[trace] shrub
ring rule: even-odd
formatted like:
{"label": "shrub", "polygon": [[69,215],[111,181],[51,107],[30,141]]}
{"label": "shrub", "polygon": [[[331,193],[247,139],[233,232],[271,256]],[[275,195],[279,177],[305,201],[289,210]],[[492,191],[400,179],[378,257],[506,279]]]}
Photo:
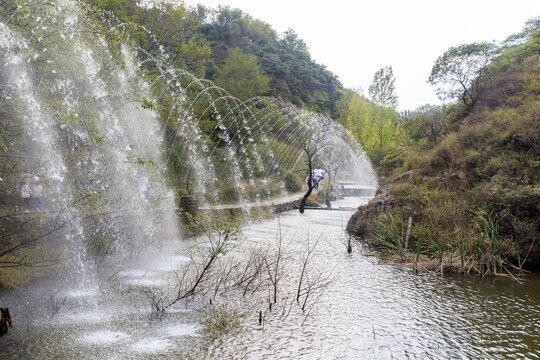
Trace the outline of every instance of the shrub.
{"label": "shrub", "polygon": [[240,325],[240,319],[242,318],[243,314],[239,312],[236,308],[232,308],[226,305],[221,305],[214,307],[210,308],[204,315],[202,322],[204,332],[212,335],[216,335],[228,332],[236,328]]}
{"label": "shrub", "polygon": [[291,192],[296,192],[301,191],[303,186],[303,182],[302,181],[298,175],[290,171],[285,173],[284,177],[284,181],[286,189]]}
{"label": "shrub", "polygon": [[404,154],[405,150],[402,148],[398,148],[394,149],[390,149],[381,162],[380,166],[381,168],[381,172],[386,175],[390,173],[394,169],[403,165],[404,161]]}
{"label": "shrub", "polygon": [[17,270],[12,268],[4,268],[0,267],[0,289],[13,289],[17,288],[20,284],[20,283],[16,278],[16,274]]}
{"label": "shrub", "polygon": [[239,195],[237,189],[234,187],[227,187],[223,190],[222,194],[222,198],[224,203],[231,203],[238,202],[239,200]]}
{"label": "shrub", "polygon": [[403,261],[404,257],[404,229],[402,221],[397,219],[391,214],[382,213],[379,217],[378,221],[374,230],[374,236],[379,246],[397,253]]}
{"label": "shrub", "polygon": [[480,153],[478,151],[474,150],[470,150],[465,156],[463,161],[466,167],[471,171],[477,168],[481,162],[482,157]]}
{"label": "shrub", "polygon": [[435,147],[431,153],[430,166],[436,169],[449,168],[451,167],[453,159],[458,157],[460,148],[459,146],[457,134],[453,133],[447,136],[440,144]]}
{"label": "shrub", "polygon": [[464,148],[466,148],[473,147],[479,140],[479,135],[475,128],[476,127],[464,127],[460,132],[458,136],[458,141],[460,145]]}
{"label": "shrub", "polygon": [[254,199],[262,196],[266,196],[267,195],[267,191],[269,191],[267,184],[262,181],[258,180],[256,180],[251,184],[247,184],[245,189],[245,193],[249,199]]}
{"label": "shrub", "polygon": [[406,156],[406,159],[403,168],[405,171],[416,169],[424,166],[425,162],[425,155],[419,153],[414,151],[410,151]]}
{"label": "shrub", "polygon": [[449,165],[452,159],[451,153],[449,148],[445,146],[441,146],[436,148],[432,155],[430,165],[435,168],[445,168],[449,167]]}

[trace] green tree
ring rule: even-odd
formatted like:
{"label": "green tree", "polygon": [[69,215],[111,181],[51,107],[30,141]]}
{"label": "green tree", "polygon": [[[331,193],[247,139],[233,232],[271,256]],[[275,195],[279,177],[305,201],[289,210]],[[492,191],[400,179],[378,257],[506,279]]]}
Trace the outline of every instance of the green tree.
{"label": "green tree", "polygon": [[255,55],[243,53],[240,49],[236,47],[228,50],[228,55],[222,67],[218,70],[218,74],[215,83],[226,89],[233,95],[242,100],[246,100],[252,97],[264,94],[269,90],[269,78],[261,72],[260,66]]}
{"label": "green tree", "polygon": [[370,132],[370,121],[374,115],[374,106],[368,102],[365,98],[357,93],[354,93],[348,104],[346,120],[344,125],[359,141],[364,146],[366,146]]}
{"label": "green tree", "polygon": [[313,170],[316,164],[314,164],[316,155],[323,150],[329,152],[331,149],[333,139],[330,135],[333,127],[332,120],[326,117],[316,113],[308,113],[306,117],[315,116],[318,129],[316,132],[303,130],[306,128],[309,129],[313,125],[308,123],[307,118],[300,118],[294,136],[297,136],[299,145],[306,157],[307,173],[307,180],[308,190],[302,198],[299,213],[304,213],[306,202],[316,185],[313,181]]}
{"label": "green tree", "polygon": [[175,66],[187,69],[198,76],[204,76],[206,67],[212,63],[211,50],[207,40],[203,38],[201,31],[202,23],[195,14],[189,11],[183,4],[153,1],[149,7],[147,2],[140,0],[86,0],[89,4],[112,13],[116,18],[125,24],[125,33],[131,37],[135,44],[149,53],[158,53],[164,50],[169,57],[169,61]]}
{"label": "green tree", "polygon": [[375,73],[372,84],[370,86],[368,91],[372,102],[378,107],[373,127],[375,134],[377,143],[380,150],[384,147],[388,138],[387,136],[388,130],[392,126],[390,118],[398,104],[397,96],[395,93],[395,88],[394,84],[395,80],[391,66],[384,66]]}
{"label": "green tree", "polygon": [[406,144],[410,146],[413,145],[418,148],[430,148],[436,145],[437,142],[446,130],[446,125],[444,121],[443,107],[441,106],[427,104],[416,109],[408,114],[408,116],[404,124],[407,135],[407,140],[410,140],[413,144]]}
{"label": "green tree", "polygon": [[428,82],[435,86],[439,86],[436,91],[441,100],[452,99],[460,99],[468,108],[472,108],[476,103],[478,99],[478,91],[480,87],[480,77],[485,77],[488,73],[488,66],[495,54],[495,44],[483,42],[479,43],[466,44],[451,48],[437,59],[433,67]]}

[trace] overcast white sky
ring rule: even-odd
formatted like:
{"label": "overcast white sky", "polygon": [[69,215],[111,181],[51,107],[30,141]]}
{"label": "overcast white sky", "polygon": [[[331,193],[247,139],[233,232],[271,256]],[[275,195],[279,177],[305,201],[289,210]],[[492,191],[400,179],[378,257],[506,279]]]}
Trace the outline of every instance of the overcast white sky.
{"label": "overcast white sky", "polygon": [[242,10],[255,18],[268,23],[280,33],[291,27],[305,41],[315,61],[324,65],[337,76],[346,87],[353,88],[362,87],[366,93],[376,71],[382,66],[391,65],[394,71],[400,110],[413,109],[427,103],[439,103],[432,86],[426,82],[435,59],[451,46],[480,41],[502,41],[509,35],[520,31],[525,21],[540,14],[540,0],[451,0],[373,0],[369,1],[353,0],[271,0],[267,1],[251,0],[185,0],[187,5],[203,4],[207,6],[228,5]]}

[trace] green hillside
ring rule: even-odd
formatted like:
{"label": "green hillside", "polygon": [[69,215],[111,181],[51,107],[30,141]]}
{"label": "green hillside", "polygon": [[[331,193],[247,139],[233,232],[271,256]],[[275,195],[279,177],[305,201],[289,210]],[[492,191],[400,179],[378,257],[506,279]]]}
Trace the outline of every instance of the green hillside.
{"label": "green hillside", "polygon": [[[425,107],[401,120],[402,135],[394,137],[393,146],[406,154],[395,163],[402,165],[391,169],[379,163],[378,172],[388,174],[387,183],[372,202],[354,215],[347,226],[350,232],[395,255],[403,262],[411,263],[415,267],[426,265],[430,268],[446,269],[464,272],[499,273],[516,268],[537,268],[540,264],[540,247],[538,241],[540,230],[540,35],[537,19],[532,19],[522,33],[512,36],[500,47],[483,44],[473,44],[452,48],[439,58],[433,69],[431,81],[442,86],[438,91],[449,98],[457,98],[458,102],[445,108]],[[475,75],[467,86],[451,88],[455,69],[464,69],[472,57]],[[480,56],[489,56],[490,66],[478,67]],[[409,217],[413,218],[410,237],[406,235]],[[437,76],[446,83],[434,81]]]}
{"label": "green hillside", "polygon": [[[136,37],[138,44],[148,52],[156,52],[160,43],[178,68],[186,68],[195,74],[217,82],[242,100],[258,95],[273,96],[301,107],[323,113],[332,116],[336,115],[336,104],[342,95],[343,86],[334,74],[312,59],[306,44],[291,28],[283,34],[279,34],[267,23],[254,19],[240,10],[228,7],[208,8],[200,5],[191,8],[181,4],[156,4],[152,7],[144,7],[138,0],[86,0],[94,6],[110,12],[120,20],[143,26],[153,34],[153,39],[139,29]],[[241,78],[243,82],[241,86],[236,85]],[[262,87],[259,82],[265,83]]]}

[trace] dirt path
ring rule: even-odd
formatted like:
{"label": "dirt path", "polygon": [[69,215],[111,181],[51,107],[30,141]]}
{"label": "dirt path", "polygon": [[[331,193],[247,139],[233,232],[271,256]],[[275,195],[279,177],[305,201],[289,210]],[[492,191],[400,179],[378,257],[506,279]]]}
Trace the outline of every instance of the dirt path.
{"label": "dirt path", "polygon": [[304,194],[304,192],[297,192],[297,193],[286,195],[286,196],[274,199],[271,199],[246,203],[234,204],[225,204],[201,207],[200,209],[205,210],[221,210],[236,209],[258,207],[268,207],[282,205],[300,199]]}

